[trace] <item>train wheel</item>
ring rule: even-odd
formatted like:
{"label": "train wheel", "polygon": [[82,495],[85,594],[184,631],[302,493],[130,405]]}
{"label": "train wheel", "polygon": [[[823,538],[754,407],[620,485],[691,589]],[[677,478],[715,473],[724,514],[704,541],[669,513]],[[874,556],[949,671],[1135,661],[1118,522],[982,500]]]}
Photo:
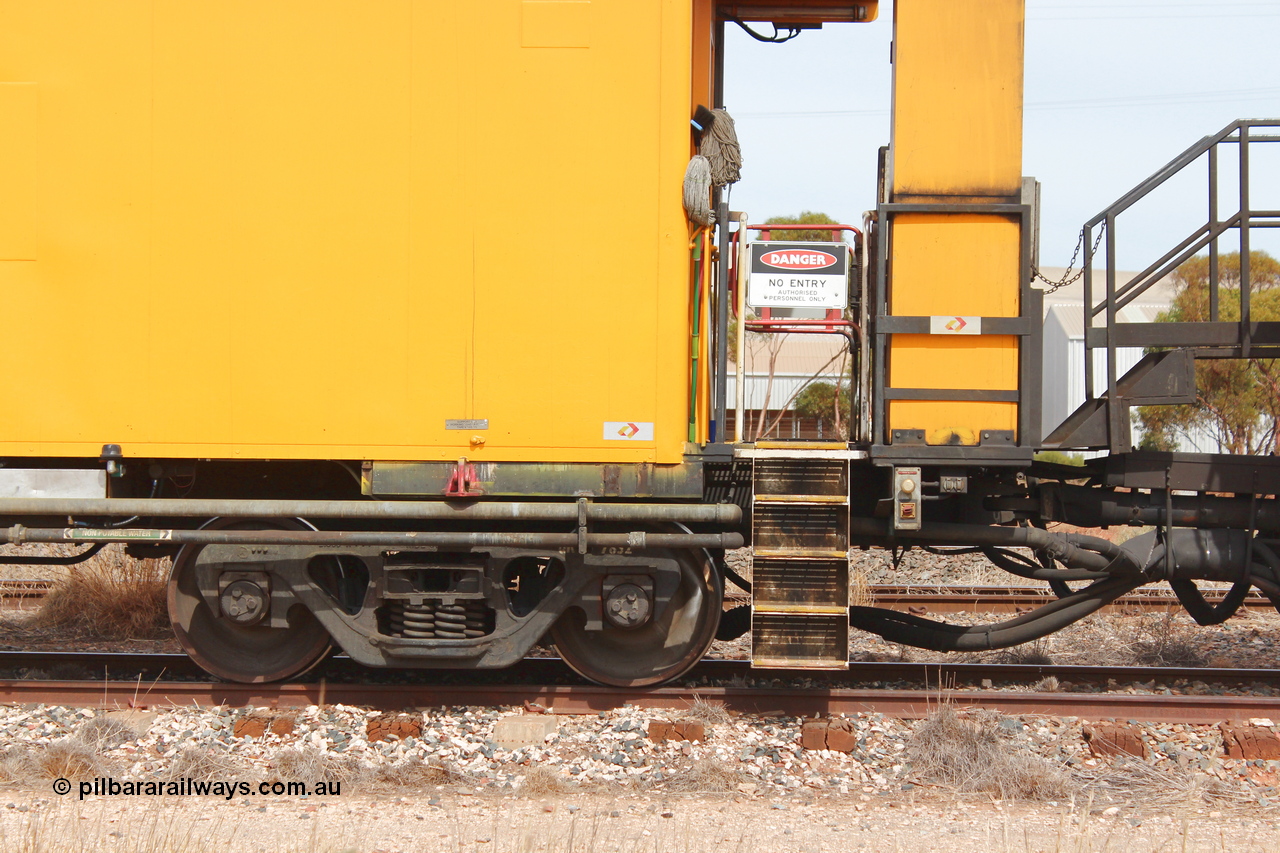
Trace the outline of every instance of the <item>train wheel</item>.
{"label": "train wheel", "polygon": [[701,552],[680,551],[664,554],[679,562],[681,579],[679,587],[661,617],[634,628],[620,627],[605,619],[603,630],[586,631],[584,613],[572,607],[553,626],[550,633],[560,655],[571,668],[587,679],[605,685],[621,687],[653,686],[676,678],[688,671],[701,659],[715,637],[723,600],[723,583],[711,560]]}
{"label": "train wheel", "polygon": [[[332,646],[331,638],[312,613],[299,603],[290,609],[286,628],[238,624],[213,612],[199,592],[196,573],[196,558],[204,546],[184,546],[174,559],[167,590],[168,610],[176,637],[188,655],[207,672],[228,681],[244,683],[272,682],[298,676],[311,669],[329,654]],[[205,527],[215,529],[275,529],[299,530],[312,529],[297,521],[261,522],[219,519]]]}

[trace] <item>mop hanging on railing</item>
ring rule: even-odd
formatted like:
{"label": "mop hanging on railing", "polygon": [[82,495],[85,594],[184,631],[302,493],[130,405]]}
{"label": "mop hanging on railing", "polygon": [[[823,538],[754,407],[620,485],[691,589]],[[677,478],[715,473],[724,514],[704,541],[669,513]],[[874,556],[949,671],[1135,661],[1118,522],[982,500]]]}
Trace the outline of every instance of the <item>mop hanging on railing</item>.
{"label": "mop hanging on railing", "polygon": [[703,134],[700,151],[710,164],[712,184],[718,188],[738,182],[741,176],[742,157],[733,119],[723,108],[711,111],[715,118]]}
{"label": "mop hanging on railing", "polygon": [[715,222],[710,203],[711,187],[724,187],[740,180],[742,159],[733,120],[724,109],[710,110],[700,107],[693,123],[701,131],[700,152],[690,160],[684,177],[684,206],[691,222],[707,227]]}

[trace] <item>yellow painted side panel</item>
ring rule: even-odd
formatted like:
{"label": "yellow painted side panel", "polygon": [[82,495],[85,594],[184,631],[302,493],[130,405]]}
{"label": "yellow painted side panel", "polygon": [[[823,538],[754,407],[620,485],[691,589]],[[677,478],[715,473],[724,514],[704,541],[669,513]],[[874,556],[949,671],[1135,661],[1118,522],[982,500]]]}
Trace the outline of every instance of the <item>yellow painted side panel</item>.
{"label": "yellow painted side panel", "polygon": [[[914,0],[895,5],[895,46],[891,200],[895,202],[1012,201],[1020,194],[1023,49],[1023,0]],[[1020,309],[1020,224],[1015,217],[965,214],[898,214],[893,218],[890,245],[889,311],[896,316],[958,316],[1017,317]],[[891,388],[1018,390],[1018,338],[988,335],[895,335],[889,341],[888,383]],[[984,430],[1017,431],[1017,404],[1004,402],[889,401],[889,430],[923,430],[928,444],[979,444]]]}
{"label": "yellow painted side panel", "polygon": [[960,315],[1015,317],[1019,315],[1019,254],[1021,234],[1017,219],[1005,216],[970,214],[922,214],[908,213],[895,216],[891,260],[895,285],[888,299],[891,314],[907,316]]}
{"label": "yellow painted side panel", "polygon": [[912,0],[895,4],[893,143],[893,191],[895,195],[1016,195],[1019,191],[1021,176],[1023,69],[1023,0]]}
{"label": "yellow painted side panel", "polygon": [[[890,306],[891,314],[909,316],[964,316],[1017,317],[1019,312],[1017,287],[1020,235],[1018,222],[996,216],[904,214],[896,217],[891,261],[895,284]],[[1018,347],[1016,337],[989,335],[953,336],[898,334],[891,339],[889,383],[893,388],[926,388],[1016,390],[1018,386]],[[929,444],[951,443],[953,433],[965,444],[976,444],[982,430],[1015,430],[1018,411],[1014,403],[935,401],[889,401],[890,429],[924,429]],[[905,281],[914,287],[896,286]]]}
{"label": "yellow painted side panel", "polygon": [[35,259],[36,243],[35,219],[37,148],[37,86],[31,83],[0,83],[0,261],[29,261]]}
{"label": "yellow painted side panel", "polygon": [[[38,183],[28,232],[0,218],[0,248],[37,260],[0,263],[0,285],[14,317],[0,366],[30,391],[0,410],[0,455],[97,455],[102,443],[121,443],[127,456],[420,459],[674,462],[681,458],[687,422],[688,248],[679,187],[689,152],[690,0],[492,0],[478,7],[444,0],[222,0],[218,3],[42,0],[0,0],[0,120],[28,109],[14,82],[40,92],[38,125],[0,143],[0,153],[39,141]],[[653,441],[605,440],[607,421],[654,423]],[[486,431],[445,429],[455,419],[489,419]]]}

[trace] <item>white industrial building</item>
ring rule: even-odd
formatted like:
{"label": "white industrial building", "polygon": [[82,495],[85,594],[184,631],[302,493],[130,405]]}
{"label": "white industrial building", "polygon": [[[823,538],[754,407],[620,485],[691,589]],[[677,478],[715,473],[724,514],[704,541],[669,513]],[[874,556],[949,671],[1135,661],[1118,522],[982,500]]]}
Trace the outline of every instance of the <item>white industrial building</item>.
{"label": "white industrial building", "polygon": [[[1044,297],[1042,440],[1085,401],[1085,379],[1083,283],[1079,280]],[[1120,322],[1156,322],[1159,314],[1169,308],[1175,293],[1174,285],[1165,278],[1118,312]],[[1107,382],[1106,349],[1094,349],[1092,353],[1094,397],[1105,393]],[[1180,449],[1189,452],[1218,452],[1217,440],[1208,433],[1198,432],[1182,439]],[[1143,357],[1143,349],[1135,347],[1117,348],[1117,377],[1122,376]],[[1066,270],[1059,268],[1043,268],[1041,273],[1050,280],[1060,280]],[[1100,270],[1094,274],[1094,301],[1105,287]],[[1117,287],[1123,286],[1137,274],[1132,272],[1117,272]],[[1141,440],[1141,428],[1134,424],[1133,441],[1135,445]],[[1095,318],[1094,326],[1105,326],[1105,317]]]}

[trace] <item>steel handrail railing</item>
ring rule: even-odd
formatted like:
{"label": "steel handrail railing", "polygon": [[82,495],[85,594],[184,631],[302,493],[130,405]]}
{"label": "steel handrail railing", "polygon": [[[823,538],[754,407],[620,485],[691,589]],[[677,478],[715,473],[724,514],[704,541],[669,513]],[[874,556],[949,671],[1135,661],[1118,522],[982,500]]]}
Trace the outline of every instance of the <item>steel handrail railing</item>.
{"label": "steel handrail railing", "polygon": [[[1249,355],[1253,330],[1250,314],[1249,232],[1252,227],[1280,227],[1280,210],[1252,210],[1250,203],[1249,144],[1280,141],[1280,119],[1240,119],[1195,143],[1083,225],[1083,252],[1084,373],[1086,400],[1095,398],[1093,349],[1106,348],[1106,379],[1112,451],[1119,449],[1115,436],[1123,433],[1119,419],[1127,416],[1123,406],[1112,405],[1117,399],[1118,374],[1116,353],[1119,312],[1203,249],[1209,248],[1209,322],[1220,322],[1219,238],[1235,228],[1240,233],[1240,313],[1234,345],[1242,358]],[[1124,285],[1116,287],[1116,218],[1207,154],[1208,174],[1208,220]],[[1224,217],[1220,215],[1218,192],[1219,145],[1232,144],[1238,145],[1239,210]],[[1103,256],[1104,292],[1100,301],[1094,302],[1094,233],[1106,238]],[[1152,332],[1144,342],[1153,347],[1177,345],[1173,338],[1162,344],[1157,333]],[[1105,315],[1105,329],[1096,329],[1095,320]],[[1250,131],[1266,128],[1278,132],[1255,134]]]}

